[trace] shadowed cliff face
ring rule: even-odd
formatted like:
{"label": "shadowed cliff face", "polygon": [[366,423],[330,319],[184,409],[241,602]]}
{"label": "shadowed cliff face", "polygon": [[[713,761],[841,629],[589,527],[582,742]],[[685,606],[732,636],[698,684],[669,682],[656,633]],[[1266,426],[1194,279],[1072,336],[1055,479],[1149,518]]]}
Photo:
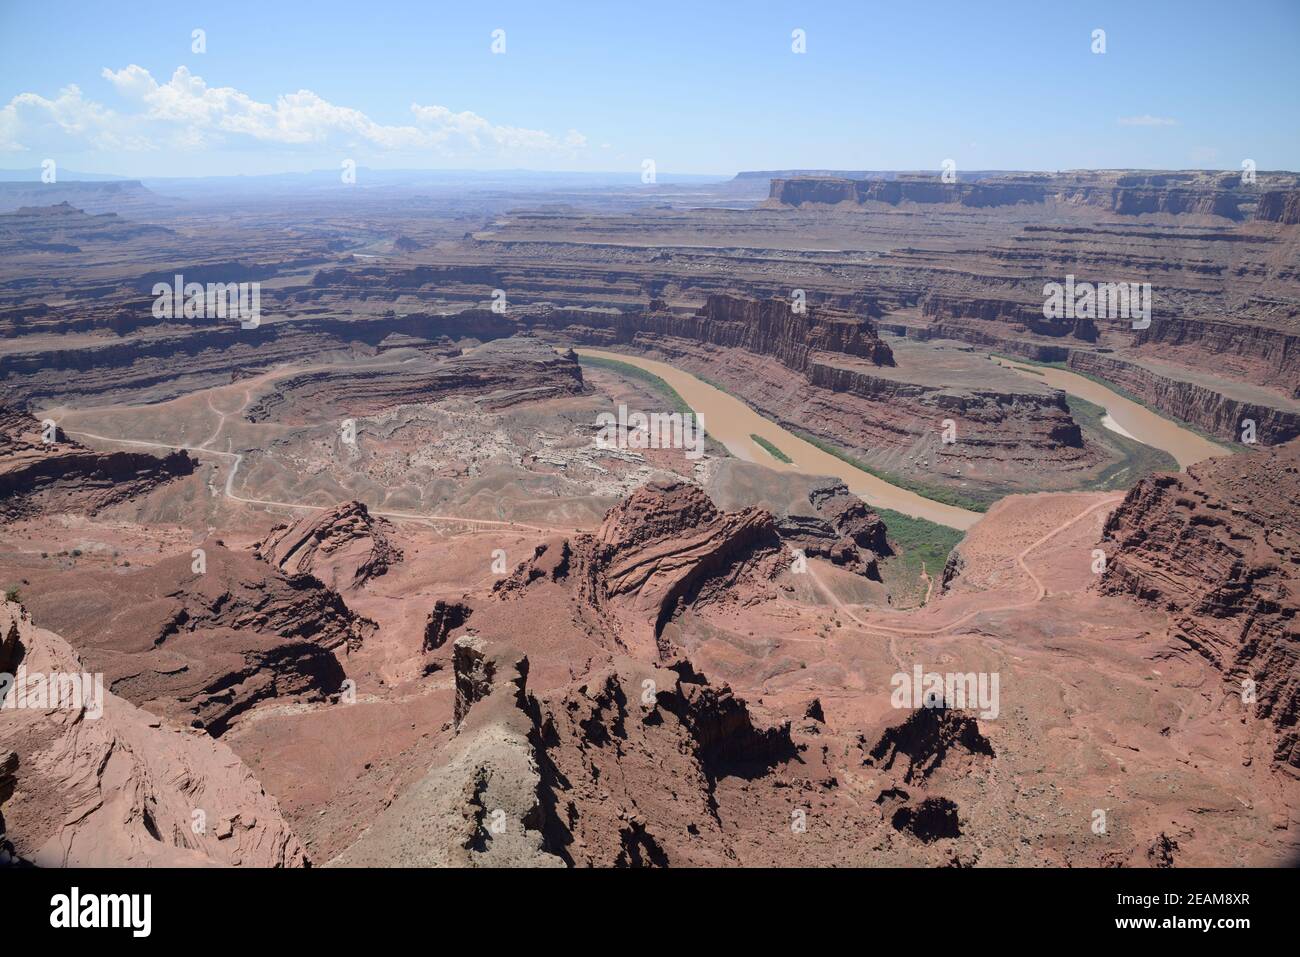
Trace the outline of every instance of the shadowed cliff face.
{"label": "shadowed cliff face", "polygon": [[806,373],[815,352],[833,352],[864,359],[875,365],[893,366],[893,352],[878,336],[874,325],[868,321],[831,308],[803,306],[799,312],[795,303],[782,299],[751,300],[728,296],[708,296],[704,306],[688,321],[695,329],[694,338],[720,345],[738,346],[753,352],[778,358],[787,368]]}
{"label": "shadowed cliff face", "polygon": [[1225,675],[1225,694],[1242,695],[1249,712],[1252,702],[1246,680],[1255,683],[1256,715],[1270,720],[1277,732],[1276,760],[1300,769],[1300,630],[1296,621],[1300,605],[1300,442],[1294,441],[1278,448],[1207,460],[1178,475],[1158,475],[1139,482],[1107,522],[1102,545],[1110,558],[1098,588],[1105,594],[1128,595],[1169,612],[1173,619],[1169,639],[1206,657]]}
{"label": "shadowed cliff face", "polygon": [[563,332],[579,343],[593,345],[635,344],[667,336],[706,345],[740,349],[774,359],[792,371],[809,374],[817,353],[837,354],[862,360],[873,366],[894,366],[892,349],[880,339],[874,323],[863,315],[826,303],[797,303],[787,298],[758,299],[731,295],[709,295],[702,307],[689,316],[670,311],[663,302],[653,301],[649,307],[617,312],[558,310],[536,312],[522,319],[529,326]]}
{"label": "shadowed cliff face", "polygon": [[357,646],[375,627],[352,613],[337,594],[309,575],[286,575],[251,555],[231,551],[215,541],[203,545],[204,570],[196,572],[191,553],[177,555],[153,567],[125,573],[79,568],[51,576],[33,574],[23,597],[37,623],[59,631],[94,671],[104,672],[106,687],[132,702],[220,736],[245,711],[268,698],[319,700],[338,692],[345,676],[335,652]]}
{"label": "shadowed cliff face", "polygon": [[1256,212],[1256,220],[1291,225],[1300,224],[1300,191],[1269,191],[1260,196]]}
{"label": "shadowed cliff face", "polygon": [[99,452],[88,449],[55,429],[53,442],[43,442],[41,423],[26,413],[0,405],[0,521],[11,521],[53,513],[84,512],[89,514],[147,493],[174,479],[191,474],[198,463],[186,453],[177,451],[162,457],[146,453],[122,451]]}

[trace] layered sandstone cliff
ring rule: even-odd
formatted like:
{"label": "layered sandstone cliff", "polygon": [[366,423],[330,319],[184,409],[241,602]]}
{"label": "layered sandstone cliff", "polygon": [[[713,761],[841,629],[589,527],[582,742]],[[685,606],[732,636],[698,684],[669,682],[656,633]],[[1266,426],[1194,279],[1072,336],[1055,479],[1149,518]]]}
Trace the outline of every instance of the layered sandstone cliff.
{"label": "layered sandstone cliff", "polygon": [[254,705],[273,698],[318,702],[338,693],[345,678],[338,656],[373,632],[374,625],[351,612],[337,594],[309,575],[288,575],[249,554],[232,551],[213,540],[198,549],[125,574],[89,568],[31,574],[22,596],[36,621],[61,633],[92,669],[103,673],[110,690],[133,703],[218,736]]}
{"label": "layered sandstone cliff", "polygon": [[1121,215],[1157,214],[1214,216],[1232,220],[1243,219],[1242,206],[1254,198],[1238,180],[1223,181],[1196,174],[1173,174],[1159,178],[1102,173],[1046,175],[1042,174],[983,177],[976,181],[944,182],[939,174],[904,174],[892,179],[854,179],[830,176],[780,177],[771,179],[769,203],[780,206],[800,206],[808,204],[945,204],[973,208],[991,208],[1021,204],[1094,207]]}
{"label": "layered sandstone cliff", "polygon": [[150,491],[177,478],[191,474],[198,463],[185,452],[173,452],[164,457],[129,451],[98,452],[78,444],[56,427],[51,427],[52,442],[45,442],[45,425],[26,413],[8,406],[0,406],[0,521],[10,521],[55,513],[80,513],[91,514]]}
{"label": "layered sandstone cliff", "polygon": [[331,409],[348,416],[368,415],[403,404],[432,401],[452,396],[476,398],[487,409],[502,409],[526,401],[581,394],[585,389],[580,367],[573,352],[561,354],[538,340],[525,337],[493,340],[470,352],[446,357],[430,356],[389,365],[354,368],[340,367],[308,371],[281,379],[246,410],[245,415],[251,421],[278,420]]}
{"label": "layered sandstone cliff", "polygon": [[353,501],[303,517],[294,522],[278,524],[254,549],[256,556],[290,575],[309,574],[335,591],[361,587],[371,579],[381,575],[402,558],[402,551],[390,541],[391,523],[380,517],[372,516],[364,503]]}
{"label": "layered sandstone cliff", "polygon": [[1292,411],[1228,396],[1208,386],[1186,379],[1163,375],[1148,367],[1121,359],[1084,351],[1072,351],[1068,363],[1070,369],[1095,376],[1133,395],[1162,412],[1198,427],[1218,438],[1240,442],[1246,420],[1254,422],[1256,440],[1263,445],[1278,445],[1300,435],[1300,411]]}
{"label": "layered sandstone cliff", "polygon": [[1274,222],[1286,225],[1300,224],[1300,191],[1269,191],[1261,195],[1256,210],[1255,218],[1261,221]]}
{"label": "layered sandstone cliff", "polygon": [[1167,611],[1172,619],[1170,640],[1207,658],[1225,675],[1227,693],[1238,695],[1257,717],[1270,721],[1277,733],[1275,757],[1280,762],[1300,771],[1300,549],[1300,442],[1293,441],[1278,448],[1207,460],[1178,475],[1156,475],[1137,483],[1106,523],[1102,545],[1109,558],[1099,588],[1103,593],[1127,595]]}
{"label": "layered sandstone cliff", "polygon": [[833,305],[795,302],[784,298],[758,299],[721,294],[708,296],[704,305],[690,316],[674,312],[657,300],[647,308],[623,311],[548,310],[523,317],[524,324],[563,332],[580,343],[606,346],[632,344],[640,340],[679,339],[705,345],[737,349],[774,359],[789,370],[809,375],[822,355],[840,355],[861,360],[869,366],[894,366],[894,356],[870,320]]}
{"label": "layered sandstone cliff", "polygon": [[1134,345],[1139,351],[1157,356],[1166,353],[1192,366],[1222,375],[1229,375],[1255,385],[1263,386],[1294,398],[1300,398],[1300,332],[1258,324],[1209,319],[1191,319],[1180,316],[1154,316],[1149,327],[1134,332]]}
{"label": "layered sandstone cliff", "polygon": [[5,659],[0,670],[25,669],[27,684],[6,689],[0,736],[0,796],[4,816],[0,831],[22,859],[44,867],[202,866],[235,865],[254,867],[305,866],[308,862],[303,846],[286,823],[275,800],[267,795],[252,773],[224,743],[159,718],[106,690],[97,700],[52,707],[30,703],[35,675],[79,676],[92,670],[60,635],[37,627],[17,602],[0,602],[0,625]]}

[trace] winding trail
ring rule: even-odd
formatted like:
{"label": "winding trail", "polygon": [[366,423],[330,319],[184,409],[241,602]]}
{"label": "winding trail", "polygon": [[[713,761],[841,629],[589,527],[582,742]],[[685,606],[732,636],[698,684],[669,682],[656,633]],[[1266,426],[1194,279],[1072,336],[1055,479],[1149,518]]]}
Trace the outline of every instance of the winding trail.
{"label": "winding trail", "polygon": [[[234,460],[225,480],[224,495],[234,501],[254,505],[310,511],[325,511],[334,506],[325,506],[246,497],[234,493],[233,482],[244,454],[206,448],[217,436],[213,435],[201,446],[177,445],[113,437],[82,431],[64,430],[67,435],[132,446],[211,455]],[[551,533],[569,533],[588,531],[580,528],[556,526],[542,526],[513,521],[477,519],[436,513],[418,514],[371,509],[371,513],[382,517],[433,524],[461,523],[472,526],[495,527]]]}
{"label": "winding trail", "polygon": [[981,615],[1024,609],[1039,603],[1046,595],[1047,590],[1042,581],[1026,564],[1025,559],[1030,553],[1087,516],[1100,509],[1112,507],[1122,501],[1124,494],[1110,496],[1095,503],[1051,530],[1020,551],[1016,558],[1017,565],[1035,585],[1036,595],[1031,600],[973,610],[942,626],[928,629],[902,628],[872,623],[859,618],[821,579],[813,566],[809,564],[809,570],[816,585],[831,601],[833,605],[860,626],[868,630],[898,635],[925,636],[935,636],[959,627]]}
{"label": "winding trail", "polygon": [[[333,507],[245,497],[234,492],[233,484],[244,454],[208,448],[223,432],[228,417],[242,413],[252,400],[253,386],[290,375],[304,373],[333,367],[328,364],[300,366],[286,363],[248,379],[242,385],[243,402],[236,408],[225,413],[213,404],[211,390],[206,397],[208,408],[218,416],[217,427],[209,437],[198,446],[171,444],[106,436],[90,432],[65,430],[67,435],[132,446],[210,455],[233,460],[225,481],[224,493],[227,498],[244,504],[307,511],[325,511]],[[546,533],[571,533],[587,531],[581,528],[557,526],[544,526],[505,520],[491,520],[433,513],[420,514],[369,509],[371,513],[382,517],[423,523],[432,527],[436,524],[464,524],[472,527],[518,529]],[[401,363],[380,363],[379,368]]]}

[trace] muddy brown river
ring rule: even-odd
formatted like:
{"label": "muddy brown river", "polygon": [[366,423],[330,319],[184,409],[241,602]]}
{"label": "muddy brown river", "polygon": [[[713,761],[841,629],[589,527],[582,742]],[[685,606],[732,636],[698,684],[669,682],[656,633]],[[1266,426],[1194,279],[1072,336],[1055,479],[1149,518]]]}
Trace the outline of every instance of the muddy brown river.
{"label": "muddy brown river", "polygon": [[1174,457],[1182,468],[1213,456],[1228,454],[1229,450],[1159,415],[1141,404],[1126,398],[1086,377],[1057,368],[1025,365],[997,358],[999,364],[1045,382],[1049,385],[1103,407],[1107,410],[1106,425],[1117,432],[1167,452]]}
{"label": "muddy brown river", "polygon": [[[577,354],[623,362],[648,371],[666,381],[695,411],[702,414],[707,434],[724,445],[734,456],[778,470],[837,477],[866,502],[962,530],[970,528],[982,514],[935,501],[871,475],[822,450],[757,413],[739,399],[708,384],[690,374],[665,363],[633,355],[579,348]],[[1183,467],[1212,455],[1224,454],[1226,450],[1084,377],[1058,369],[1032,367],[1051,385],[1104,407],[1116,430],[1171,453]],[[751,434],[766,439],[793,460],[783,464],[754,442]],[[1003,362],[1021,371],[1026,368]]]}
{"label": "muddy brown river", "polygon": [[[740,400],[673,366],[637,356],[580,348],[578,354],[624,362],[657,375],[675,389],[696,412],[703,415],[706,434],[723,444],[737,458],[762,464],[776,470],[837,477],[869,504],[887,508],[962,530],[968,529],[981,517],[980,513],[933,501],[911,491],[894,486],[823,451],[760,415]],[[761,436],[792,459],[792,463],[781,463],[753,441],[751,434]]]}

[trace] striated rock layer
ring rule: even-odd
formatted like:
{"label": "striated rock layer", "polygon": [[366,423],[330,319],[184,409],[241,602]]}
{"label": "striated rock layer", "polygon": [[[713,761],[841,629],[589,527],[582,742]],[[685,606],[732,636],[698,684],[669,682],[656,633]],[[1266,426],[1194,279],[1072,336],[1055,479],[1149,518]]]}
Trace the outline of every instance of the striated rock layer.
{"label": "striated rock layer", "polygon": [[1161,374],[1148,367],[1108,356],[1077,351],[1071,353],[1068,364],[1070,369],[1101,378],[1136,396],[1161,411],[1206,430],[1217,437],[1240,441],[1244,422],[1249,419],[1255,423],[1255,439],[1262,445],[1278,445],[1300,436],[1300,411],[1292,411],[1232,397],[1192,381]]}
{"label": "striated rock layer", "polygon": [[357,644],[373,630],[373,624],[353,614],[336,593],[309,575],[287,576],[259,559],[210,541],[202,547],[202,566],[192,554],[180,554],[153,566],[124,574],[83,568],[47,575],[33,573],[23,596],[36,622],[61,632],[94,671],[103,672],[110,690],[140,706],[219,735],[252,706],[267,699],[320,700],[339,691],[345,675],[335,653]]}
{"label": "striated rock layer", "polygon": [[1279,448],[1207,460],[1190,468],[1185,474],[1152,476],[1137,483],[1106,523],[1103,542],[1109,561],[1098,588],[1105,594],[1127,595],[1161,608],[1172,616],[1171,640],[1207,658],[1233,683],[1228,692],[1242,694],[1242,682],[1249,680],[1257,685],[1257,716],[1270,720],[1277,732],[1276,760],[1300,772],[1300,597],[1300,441]]}
{"label": "striated rock layer", "polygon": [[640,653],[648,658],[669,656],[670,648],[662,633],[673,616],[688,605],[738,597],[752,582],[769,579],[780,557],[780,542],[772,514],[754,507],[733,513],[720,512],[700,487],[678,481],[647,484],[609,511],[595,536],[580,535],[572,539],[553,540],[539,547],[537,554],[496,585],[493,592],[506,600],[518,599],[533,581],[570,579],[579,584],[581,596],[602,619],[609,647]]}
{"label": "striated rock layer", "polygon": [[245,413],[254,422],[317,414],[326,407],[350,416],[371,414],[400,405],[428,401],[455,395],[478,397],[486,409],[503,409],[525,401],[581,394],[585,391],[581,370],[574,353],[561,354],[539,341],[521,336],[491,341],[469,353],[376,367],[320,369],[301,373],[277,381],[272,391],[260,397]]}
{"label": "striated rock layer", "polygon": [[52,443],[43,442],[42,423],[24,412],[0,404],[0,521],[10,521],[57,513],[93,513],[145,493],[172,480],[192,473],[197,463],[186,453],[177,451],[163,457],[144,453],[123,451],[95,452],[72,440],[55,426]]}
{"label": "striated rock layer", "polygon": [[1300,224],[1300,191],[1270,191],[1261,195],[1256,211],[1256,219],[1290,225]]}
{"label": "striated rock layer", "polygon": [[382,575],[394,564],[402,559],[402,552],[390,540],[392,526],[387,520],[371,515],[364,503],[353,501],[302,518],[292,523],[280,523],[254,548],[255,555],[289,575],[309,574],[336,591],[361,587],[372,578]]}
{"label": "striated rock layer", "polygon": [[896,206],[901,203],[944,204],[981,208],[1028,204],[1093,207],[1121,215],[1157,214],[1214,216],[1234,220],[1244,219],[1243,207],[1255,201],[1255,195],[1234,176],[1224,180],[1207,173],[1133,174],[1098,171],[1081,173],[1045,174],[1009,174],[970,181],[944,182],[938,174],[904,174],[895,179],[852,179],[832,176],[776,177],[771,180],[769,202],[778,205],[881,203]]}
{"label": "striated rock layer", "polygon": [[[17,699],[19,688],[8,689],[0,729],[0,838],[12,844],[20,858],[40,866],[90,867],[238,865],[256,867],[304,866],[308,863],[304,849],[252,773],[224,743],[168,723],[107,691],[89,707],[28,707]],[[36,626],[18,603],[0,602],[0,624],[7,669],[20,663],[28,675],[81,675],[87,667],[61,636]]]}

